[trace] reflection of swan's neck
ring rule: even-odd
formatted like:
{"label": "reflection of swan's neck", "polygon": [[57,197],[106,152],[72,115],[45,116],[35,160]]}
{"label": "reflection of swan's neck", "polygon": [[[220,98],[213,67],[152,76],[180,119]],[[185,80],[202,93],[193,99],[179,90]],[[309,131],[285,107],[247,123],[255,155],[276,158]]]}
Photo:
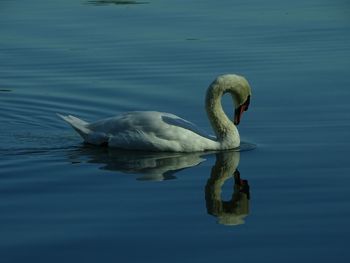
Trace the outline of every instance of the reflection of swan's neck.
{"label": "reflection of swan's neck", "polygon": [[[239,173],[236,169],[239,162],[239,152],[224,152],[226,153],[221,153],[216,156],[217,160],[211,172],[211,175],[207,182],[205,189],[205,193],[206,205],[208,213],[217,217],[220,224],[229,225],[238,225],[244,223],[244,218],[249,214],[249,186],[246,180],[241,181]],[[222,188],[225,182],[234,176],[234,187],[231,200],[227,201],[222,200],[221,193],[222,195]]]}
{"label": "reflection of swan's neck", "polygon": [[205,104],[208,117],[219,142],[224,143],[226,142],[232,145],[232,140],[238,140],[239,145],[239,135],[238,131],[236,127],[233,123],[227,116],[224,111],[222,107],[221,100],[223,95],[227,92],[231,94],[234,100],[236,95],[234,90],[231,88],[226,88],[220,85],[216,85],[212,84],[207,91]]}

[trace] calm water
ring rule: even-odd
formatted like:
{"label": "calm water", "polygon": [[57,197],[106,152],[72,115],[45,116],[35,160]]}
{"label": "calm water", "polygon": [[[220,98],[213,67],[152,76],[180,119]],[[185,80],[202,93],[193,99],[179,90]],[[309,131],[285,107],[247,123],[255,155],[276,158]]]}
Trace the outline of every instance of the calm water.
{"label": "calm water", "polygon": [[[34,0],[30,1],[2,0],[0,6],[0,250],[1,262],[298,262],[349,262],[350,178],[349,149],[350,111],[350,4],[343,0],[277,1],[169,1],[165,0],[135,1]],[[89,121],[131,110],[155,110],[171,112],[194,122],[203,129],[211,131],[203,106],[205,89],[216,75],[230,72],[238,73],[247,77],[253,89],[252,105],[239,126],[242,140],[257,144],[256,150],[221,154],[164,154],[124,152],[86,146],[70,127],[57,118],[56,112],[73,114]],[[232,106],[225,100],[226,113],[233,113]]]}

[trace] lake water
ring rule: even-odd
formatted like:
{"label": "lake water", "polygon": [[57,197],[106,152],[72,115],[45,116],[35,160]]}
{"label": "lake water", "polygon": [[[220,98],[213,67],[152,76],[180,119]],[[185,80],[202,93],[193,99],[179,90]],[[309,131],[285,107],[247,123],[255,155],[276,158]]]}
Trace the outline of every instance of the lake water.
{"label": "lake water", "polygon": [[[164,0],[135,1],[35,0],[29,1],[1,0],[0,5],[0,250],[1,262],[308,262],[349,262],[350,178],[349,148],[350,144],[350,4],[345,0],[243,1],[204,1]],[[250,82],[253,92],[250,109],[244,116],[239,128],[243,140],[257,145],[256,149],[244,152],[177,154],[160,154],[111,150],[84,145],[78,135],[56,116],[56,112],[72,114],[91,121],[132,110],[156,110],[174,113],[195,123],[202,129],[211,130],[203,105],[206,88],[217,74],[236,73],[244,75]],[[233,113],[232,105],[225,99],[226,113]]]}

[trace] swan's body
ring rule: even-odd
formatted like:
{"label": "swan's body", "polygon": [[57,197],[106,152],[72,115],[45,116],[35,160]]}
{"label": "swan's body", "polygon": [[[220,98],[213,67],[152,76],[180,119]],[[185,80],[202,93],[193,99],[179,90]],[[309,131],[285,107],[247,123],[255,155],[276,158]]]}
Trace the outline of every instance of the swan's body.
{"label": "swan's body", "polygon": [[249,98],[251,94],[248,82],[242,77],[235,75],[221,75],[208,88],[206,99],[206,105],[207,113],[216,134],[216,136],[207,135],[193,124],[173,114],[151,111],[128,112],[117,116],[105,119],[92,123],[88,123],[75,117],[70,115],[66,116],[58,115],[72,126],[83,138],[88,143],[125,149],[138,150],[163,151],[190,152],[212,150],[223,150],[235,148],[240,145],[240,139],[238,131],[236,127],[227,117],[223,111],[221,104],[221,98],[223,94],[227,92],[231,93],[236,105],[235,120],[235,124],[239,123],[242,112],[248,108]]}

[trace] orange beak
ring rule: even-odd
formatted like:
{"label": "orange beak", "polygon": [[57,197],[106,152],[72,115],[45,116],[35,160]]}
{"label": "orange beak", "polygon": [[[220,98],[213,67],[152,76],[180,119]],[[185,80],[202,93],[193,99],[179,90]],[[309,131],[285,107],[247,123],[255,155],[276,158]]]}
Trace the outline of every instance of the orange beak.
{"label": "orange beak", "polygon": [[247,100],[241,105],[237,108],[235,109],[234,120],[234,124],[237,125],[239,124],[244,111],[247,111],[250,103],[250,96],[248,96]]}

